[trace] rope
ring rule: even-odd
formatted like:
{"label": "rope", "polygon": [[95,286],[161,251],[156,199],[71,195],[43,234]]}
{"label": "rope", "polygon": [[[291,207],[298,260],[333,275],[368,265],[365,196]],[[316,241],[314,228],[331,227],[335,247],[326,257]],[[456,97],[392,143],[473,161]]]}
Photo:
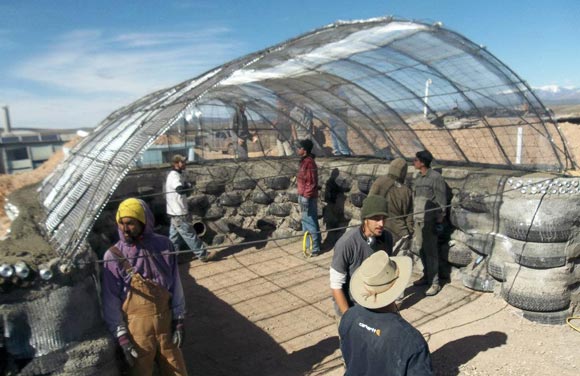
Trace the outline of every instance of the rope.
{"label": "rope", "polygon": [[580,319],[580,316],[573,316],[566,318],[566,324],[576,331],[579,332],[580,332],[580,328],[576,326],[574,326],[571,322],[572,320],[576,320]]}

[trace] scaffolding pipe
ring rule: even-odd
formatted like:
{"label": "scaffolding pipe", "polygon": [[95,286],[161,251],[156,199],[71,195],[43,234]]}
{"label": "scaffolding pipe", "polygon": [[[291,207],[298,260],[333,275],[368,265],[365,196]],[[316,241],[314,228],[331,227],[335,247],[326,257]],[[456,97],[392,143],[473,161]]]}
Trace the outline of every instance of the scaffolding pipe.
{"label": "scaffolding pipe", "polygon": [[521,159],[523,143],[523,128],[518,126],[517,131],[517,135],[516,154],[516,159],[515,164],[521,164]]}
{"label": "scaffolding pipe", "polygon": [[424,117],[427,118],[428,103],[429,87],[432,83],[432,81],[431,79],[427,79],[425,83],[425,87],[424,106]]}

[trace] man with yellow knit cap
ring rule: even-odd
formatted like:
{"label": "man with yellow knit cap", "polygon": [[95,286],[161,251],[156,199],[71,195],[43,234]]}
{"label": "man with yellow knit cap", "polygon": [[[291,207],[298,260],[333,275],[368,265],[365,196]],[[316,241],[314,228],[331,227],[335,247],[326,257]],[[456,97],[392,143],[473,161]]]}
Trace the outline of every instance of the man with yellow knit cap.
{"label": "man with yellow knit cap", "polygon": [[102,287],[104,317],[108,327],[117,340],[123,351],[131,375],[151,375],[156,361],[162,375],[188,375],[180,347],[183,343],[184,333],[185,301],[173,246],[168,238],[153,232],[154,218],[148,206],[141,200],[130,198],[120,203],[116,217],[120,240],[105,253]]}

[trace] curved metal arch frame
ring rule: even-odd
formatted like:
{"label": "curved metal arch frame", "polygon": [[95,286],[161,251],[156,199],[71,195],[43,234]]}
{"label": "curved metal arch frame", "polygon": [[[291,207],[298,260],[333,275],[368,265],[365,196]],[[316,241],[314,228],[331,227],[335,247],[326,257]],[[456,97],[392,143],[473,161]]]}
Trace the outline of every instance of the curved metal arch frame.
{"label": "curved metal arch frame", "polygon": [[[369,28],[394,21],[413,22],[387,18],[373,20],[336,23],[299,36],[277,45],[245,56],[208,71],[191,80],[185,81],[171,88],[154,92],[112,113],[100,123],[95,132],[95,137],[105,138],[105,134],[132,114],[140,112],[149,119],[146,123],[150,125],[148,132],[143,129],[143,123],[133,131],[134,136],[139,135],[142,140],[141,148],[129,156],[125,152],[125,159],[132,162],[161,135],[165,134],[176,122],[188,106],[199,101],[210,91],[237,71],[249,67],[269,56],[290,47],[294,43],[307,38],[313,38],[322,33],[332,32],[332,29],[339,29],[344,26],[352,28],[346,35],[357,31],[353,26],[358,23]],[[65,225],[64,219],[50,233],[60,254],[71,259],[81,249],[88,233],[113,192],[109,191],[100,198],[92,197],[91,205],[88,205],[84,212],[93,218],[85,222],[86,228],[77,228],[74,234],[62,239],[66,233],[58,241],[56,232]],[[52,188],[56,187],[67,171],[66,169],[60,169],[44,182],[41,188],[41,199],[46,198]],[[85,157],[91,159],[88,154],[82,154],[90,145],[86,140],[74,148],[67,162],[73,164],[80,158],[81,163]],[[514,72],[487,51],[494,61],[482,59],[493,67],[498,68],[495,64],[511,73],[524,85],[529,88]],[[120,166],[111,188],[114,190],[132,166],[128,164]],[[575,164],[569,153],[565,139],[556,126],[557,134],[562,138],[566,159]],[[116,153],[107,160],[100,160],[96,157],[87,163],[99,163],[110,166]],[[48,203],[49,215],[53,215],[58,206],[62,206],[60,201],[58,204]],[[535,111],[537,107],[531,103],[517,85],[513,85],[528,102]],[[171,108],[172,115],[165,119],[163,117],[164,110]],[[474,110],[482,114],[474,103],[463,94]],[[449,81],[457,91],[461,96],[462,90],[450,79]],[[412,58],[419,63],[436,71],[428,63]],[[67,217],[71,208],[67,211],[59,213],[61,219]],[[503,153],[509,166],[513,167],[504,152]],[[491,129],[492,136],[498,144],[497,137]],[[458,33],[447,30],[446,31],[462,38]],[[180,97],[171,97],[183,90]],[[541,104],[530,89],[531,95]],[[471,46],[475,44],[464,38]],[[421,25],[429,26],[423,23],[414,22]],[[541,122],[546,129],[545,121]],[[353,125],[347,123],[352,130]],[[399,53],[404,53],[392,48]],[[486,122],[487,127],[492,127]],[[197,84],[189,88],[193,83]]]}

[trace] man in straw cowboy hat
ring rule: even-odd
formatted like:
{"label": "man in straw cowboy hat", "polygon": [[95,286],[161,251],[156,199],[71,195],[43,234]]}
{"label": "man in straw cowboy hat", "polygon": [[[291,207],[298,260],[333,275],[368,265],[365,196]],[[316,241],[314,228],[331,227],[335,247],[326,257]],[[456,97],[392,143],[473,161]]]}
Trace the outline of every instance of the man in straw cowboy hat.
{"label": "man in straw cowboy hat", "polygon": [[346,366],[346,376],[357,375],[415,375],[428,376],[433,374],[431,359],[428,346],[421,333],[400,316],[395,301],[405,289],[410,279],[412,268],[412,260],[407,256],[389,257],[385,251],[378,251],[365,260],[355,272],[350,283],[350,293],[357,304],[345,312],[340,322],[339,331],[342,353]]}

